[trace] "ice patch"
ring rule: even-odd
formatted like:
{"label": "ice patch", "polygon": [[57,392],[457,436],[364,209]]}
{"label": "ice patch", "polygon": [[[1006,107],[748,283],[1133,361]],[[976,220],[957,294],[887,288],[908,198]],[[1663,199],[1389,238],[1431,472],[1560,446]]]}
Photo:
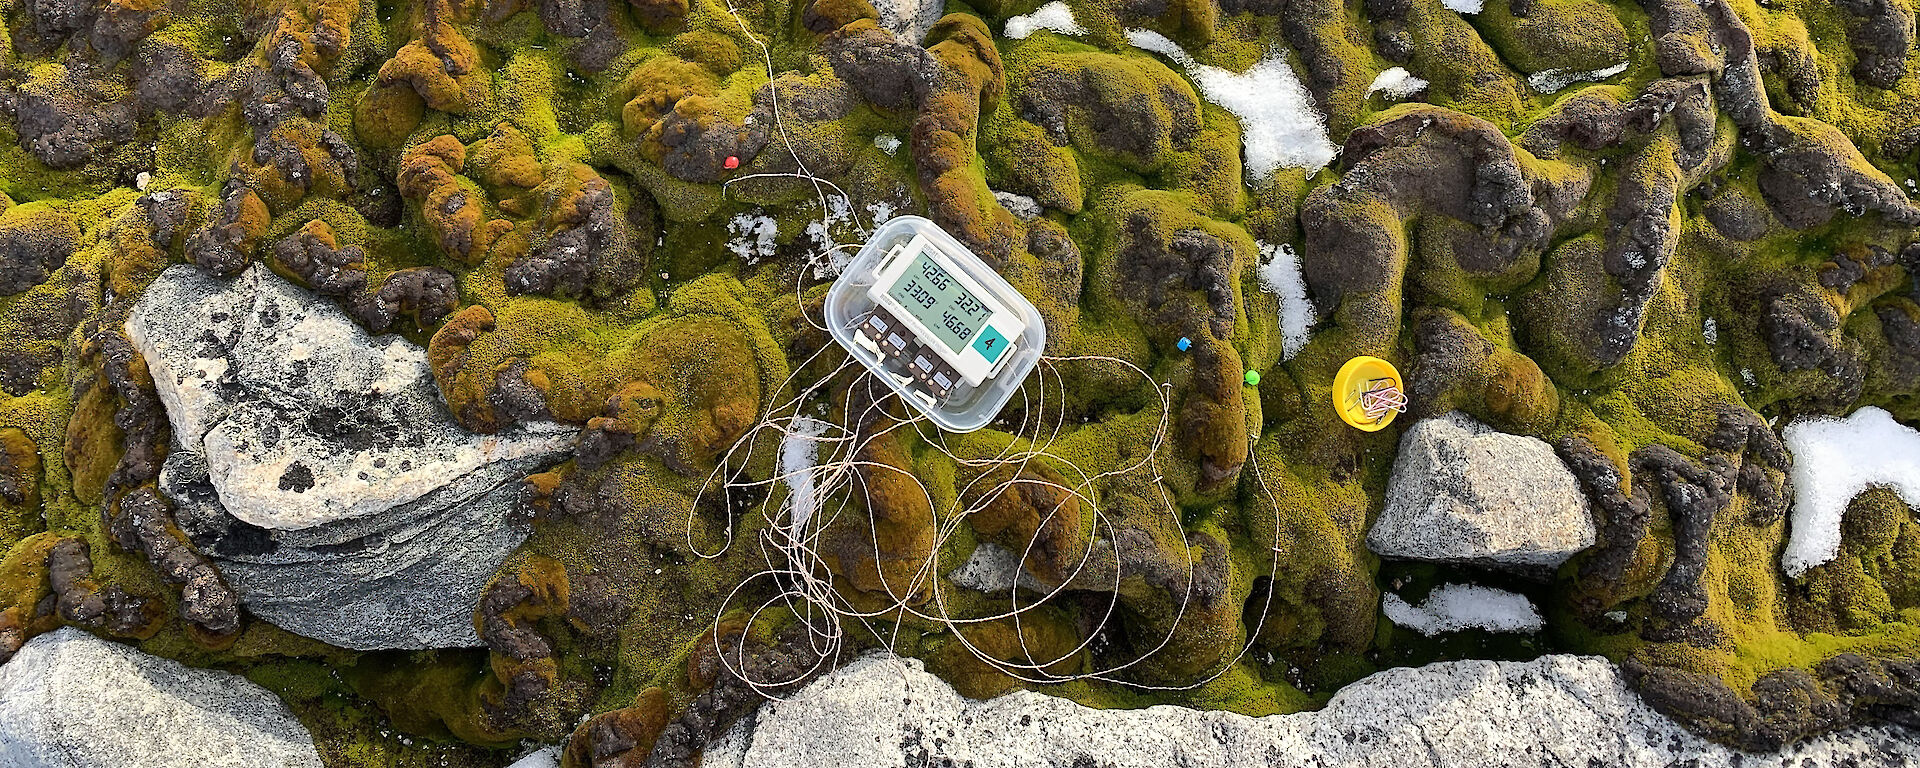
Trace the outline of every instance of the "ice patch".
{"label": "ice patch", "polygon": [[1291,359],[1309,340],[1311,326],[1315,320],[1315,311],[1308,298],[1298,256],[1288,244],[1271,245],[1258,243],[1264,262],[1257,267],[1257,275],[1263,287],[1278,297],[1283,359]]}
{"label": "ice patch", "polygon": [[1323,116],[1281,52],[1273,52],[1241,74],[1197,62],[1173,41],[1152,30],[1130,29],[1125,34],[1133,46],[1167,56],[1185,69],[1205,98],[1234,114],[1241,123],[1245,172],[1250,179],[1262,179],[1283,167],[1317,170],[1331,163],[1339,150],[1330,140]]}
{"label": "ice patch", "polygon": [[808,417],[798,417],[793,420],[781,442],[776,470],[789,490],[788,502],[789,520],[787,533],[795,541],[804,538],[805,527],[819,506],[815,478],[820,438],[825,434],[828,423]]}
{"label": "ice patch", "polygon": [[1893,488],[1908,505],[1920,506],[1920,432],[1899,423],[1888,412],[1872,406],[1860,408],[1846,418],[1818,417],[1796,419],[1783,430],[1783,439],[1794,460],[1791,474],[1795,495],[1787,544],[1782,556],[1782,568],[1790,577],[1799,577],[1812,568],[1832,560],[1840,545],[1842,515],[1853,498],[1873,485]]}
{"label": "ice patch", "polygon": [[902,142],[898,137],[891,134],[879,134],[874,137],[873,142],[875,146],[885,153],[891,156],[896,154],[901,146]]}
{"label": "ice patch", "polygon": [[1413,629],[1427,636],[1469,629],[1481,629],[1497,632],[1537,632],[1544,626],[1544,620],[1526,596],[1516,593],[1474,585],[1447,584],[1433,590],[1420,605],[1414,606],[1391,592],[1384,595],[1382,608],[1387,618],[1397,625]]}
{"label": "ice patch", "polygon": [[1702,330],[1703,338],[1710,344],[1716,344],[1718,340],[1718,325],[1716,319],[1709,317],[1704,320]]}
{"label": "ice patch", "polygon": [[1458,13],[1469,14],[1478,14],[1483,10],[1484,0],[1442,0],[1443,6]]}
{"label": "ice patch", "polygon": [[1535,90],[1544,94],[1555,93],[1575,83],[1591,81],[1601,81],[1624,72],[1630,64],[1624,61],[1610,67],[1588,71],[1579,71],[1564,69],[1549,69],[1534,73],[1527,78],[1528,83]]}
{"label": "ice patch", "polygon": [[1011,17],[1005,22],[1004,35],[1009,38],[1025,39],[1037,30],[1045,29],[1069,35],[1084,35],[1087,31],[1077,23],[1071,10],[1063,1],[1055,0],[1028,14]]}
{"label": "ice patch", "polygon": [[771,216],[742,213],[734,216],[728,223],[728,230],[731,236],[726,246],[734,255],[750,266],[774,255],[779,224]]}
{"label": "ice patch", "polygon": [[893,205],[885,201],[875,201],[870,203],[865,207],[870,216],[872,225],[876,226],[887,221],[893,217],[895,210]]}
{"label": "ice patch", "polygon": [[1407,98],[1421,91],[1429,85],[1428,81],[1414,76],[1404,68],[1396,66],[1381,72],[1372,82],[1367,91],[1367,96],[1378,92],[1395,101]]}

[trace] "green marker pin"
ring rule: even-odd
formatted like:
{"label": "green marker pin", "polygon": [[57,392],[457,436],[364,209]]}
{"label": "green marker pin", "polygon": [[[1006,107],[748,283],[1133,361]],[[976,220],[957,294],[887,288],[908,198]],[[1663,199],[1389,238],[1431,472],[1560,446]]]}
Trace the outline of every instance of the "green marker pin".
{"label": "green marker pin", "polygon": [[1247,385],[1252,386],[1258,386],[1261,377],[1257,371],[1250,370],[1246,372],[1244,379]]}

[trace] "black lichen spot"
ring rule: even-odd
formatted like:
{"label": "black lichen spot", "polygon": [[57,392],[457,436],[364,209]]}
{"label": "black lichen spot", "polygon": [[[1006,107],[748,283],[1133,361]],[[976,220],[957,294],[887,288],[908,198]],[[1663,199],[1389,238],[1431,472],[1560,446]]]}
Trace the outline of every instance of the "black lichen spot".
{"label": "black lichen spot", "polygon": [[302,463],[297,462],[288,467],[279,480],[278,488],[284,491],[303,492],[311,488],[316,484],[311,470]]}

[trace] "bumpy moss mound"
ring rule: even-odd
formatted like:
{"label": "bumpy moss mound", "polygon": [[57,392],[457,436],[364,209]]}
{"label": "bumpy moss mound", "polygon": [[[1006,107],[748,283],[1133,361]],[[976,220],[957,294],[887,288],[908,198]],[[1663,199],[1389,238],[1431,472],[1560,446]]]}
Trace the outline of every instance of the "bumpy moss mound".
{"label": "bumpy moss mound", "polygon": [[[912,653],[974,697],[1028,686],[1107,707],[1175,703],[1256,713],[1301,710],[1384,665],[1570,650],[1615,657],[1656,706],[1721,741],[1765,749],[1867,716],[1915,716],[1911,676],[1920,648],[1920,521],[1893,493],[1865,493],[1846,514],[1839,557],[1797,580],[1778,571],[1791,490],[1777,428],[1791,418],[1873,405],[1920,424],[1920,208],[1913,201],[1920,93],[1909,4],[1799,0],[1494,0],[1466,15],[1433,0],[1142,2],[1068,0],[1082,33],[995,34],[1036,2],[955,4],[928,30],[903,9],[855,0],[410,0],[405,2],[35,0],[0,9],[0,570],[0,661],[32,635],[72,624],[192,663],[236,669],[287,698],[332,766],[501,766],[528,741],[565,745],[566,766],[681,765],[753,703],[867,647]],[[230,276],[257,262],[335,301],[365,328],[422,343],[453,418],[479,433],[546,419],[581,428],[572,458],[525,481],[533,534],[491,579],[474,617],[485,649],[354,652],[303,639],[250,616],[181,530],[159,485],[169,425],[144,363],[120,330],[129,307],[170,263]],[[816,324],[833,265],[880,218],[926,214],[1032,297],[1048,321],[1045,374],[989,429],[963,437],[917,429],[852,371]],[[1602,540],[1544,584],[1376,559],[1364,544],[1405,424],[1452,410],[1553,443],[1592,500]],[[787,487],[762,419],[784,405],[865,438],[799,569],[847,615],[834,629],[767,573]],[[1294,69],[1342,153],[1333,166],[1246,177],[1241,144],[1274,126],[1241,122],[1191,77],[1242,72],[1264,60]],[[1380,618],[1382,588],[1412,596],[1459,576],[1495,579],[1541,602],[1550,630],[1521,640],[1473,633],[1429,641]],[[1414,411],[1380,434],[1347,430],[1329,407],[1331,375],[1354,354],[1386,356],[1408,372]],[[1022,591],[970,589],[947,578],[991,544],[1023,565]],[[1265,265],[1297,254],[1312,307],[1272,294]],[[1130,46],[1129,29],[1155,30],[1185,48],[1187,62]],[[1404,94],[1369,87],[1392,66],[1427,83]],[[1304,346],[1286,341],[1286,313],[1315,318]]]}

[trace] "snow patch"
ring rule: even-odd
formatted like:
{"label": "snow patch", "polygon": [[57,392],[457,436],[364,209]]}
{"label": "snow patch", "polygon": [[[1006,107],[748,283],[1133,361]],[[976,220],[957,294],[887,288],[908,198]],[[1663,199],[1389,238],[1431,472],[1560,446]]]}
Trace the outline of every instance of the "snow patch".
{"label": "snow patch", "polygon": [[1256,274],[1263,287],[1279,298],[1279,317],[1282,340],[1283,359],[1290,359],[1308,342],[1316,313],[1308,297],[1298,256],[1288,243],[1275,245],[1258,243],[1264,262],[1257,267]]}
{"label": "snow patch", "polygon": [[890,156],[895,155],[903,143],[898,137],[891,134],[879,134],[874,137],[873,141],[874,145],[882,151]]}
{"label": "snow patch", "polygon": [[1369,96],[1377,92],[1394,101],[1405,99],[1428,87],[1428,81],[1414,76],[1405,68],[1396,66],[1381,72],[1372,82],[1367,91]]}
{"label": "snow patch", "polygon": [[856,248],[843,247],[837,237],[847,237],[857,243],[864,237],[856,230],[852,204],[848,198],[838,193],[828,193],[824,199],[824,208],[818,209],[818,214],[809,221],[805,231],[817,254],[823,257],[814,261],[814,278],[837,277],[851,261]]}
{"label": "snow patch", "polygon": [[1788,542],[1782,556],[1782,568],[1789,576],[1799,577],[1812,568],[1832,560],[1840,545],[1842,516],[1853,498],[1872,486],[1892,487],[1908,505],[1920,506],[1920,432],[1899,423],[1888,412],[1872,406],[1860,408],[1845,419],[1824,416],[1796,419],[1783,430],[1783,438],[1793,458],[1792,481],[1795,493]]}
{"label": "snow patch", "polygon": [[1527,78],[1529,85],[1535,90],[1544,94],[1555,93],[1575,83],[1593,81],[1601,81],[1624,72],[1629,64],[1624,61],[1610,67],[1588,71],[1579,71],[1564,69],[1549,69],[1534,73]]}
{"label": "snow patch", "polygon": [[789,513],[788,536],[797,541],[804,538],[805,527],[819,506],[815,478],[819,445],[828,425],[823,421],[807,417],[795,418],[781,441],[776,470],[789,490],[787,506]]}
{"label": "snow patch", "polygon": [[1433,590],[1420,605],[1416,606],[1389,592],[1383,596],[1383,613],[1395,624],[1415,630],[1427,636],[1469,629],[1482,629],[1497,632],[1537,632],[1544,626],[1544,620],[1528,598],[1521,594],[1475,585],[1447,584]]}
{"label": "snow patch", "polygon": [[734,216],[728,223],[729,239],[726,246],[734,255],[748,265],[753,265],[775,253],[778,224],[771,216],[742,213]]}
{"label": "snow patch", "polygon": [[1478,14],[1483,10],[1484,0],[1442,0],[1443,6],[1458,13],[1469,14]]}
{"label": "snow patch", "polygon": [[1130,29],[1125,32],[1131,45],[1166,56],[1185,69],[1205,98],[1234,114],[1241,122],[1245,171],[1250,179],[1263,179],[1282,167],[1318,170],[1331,163],[1338,151],[1328,136],[1325,120],[1281,51],[1273,52],[1241,74],[1197,62],[1171,40],[1152,30]]}
{"label": "snow patch", "polygon": [[556,746],[550,746],[533,751],[512,764],[507,768],[559,768],[561,749]]}
{"label": "snow patch", "polygon": [[1077,23],[1071,10],[1063,1],[1055,0],[1028,14],[1011,17],[1005,22],[1004,35],[1009,38],[1025,39],[1037,30],[1045,29],[1069,35],[1084,35],[1087,31]]}
{"label": "snow patch", "polygon": [[1704,319],[1702,330],[1703,338],[1710,344],[1717,344],[1718,340],[1718,325],[1716,319],[1710,317]]}

